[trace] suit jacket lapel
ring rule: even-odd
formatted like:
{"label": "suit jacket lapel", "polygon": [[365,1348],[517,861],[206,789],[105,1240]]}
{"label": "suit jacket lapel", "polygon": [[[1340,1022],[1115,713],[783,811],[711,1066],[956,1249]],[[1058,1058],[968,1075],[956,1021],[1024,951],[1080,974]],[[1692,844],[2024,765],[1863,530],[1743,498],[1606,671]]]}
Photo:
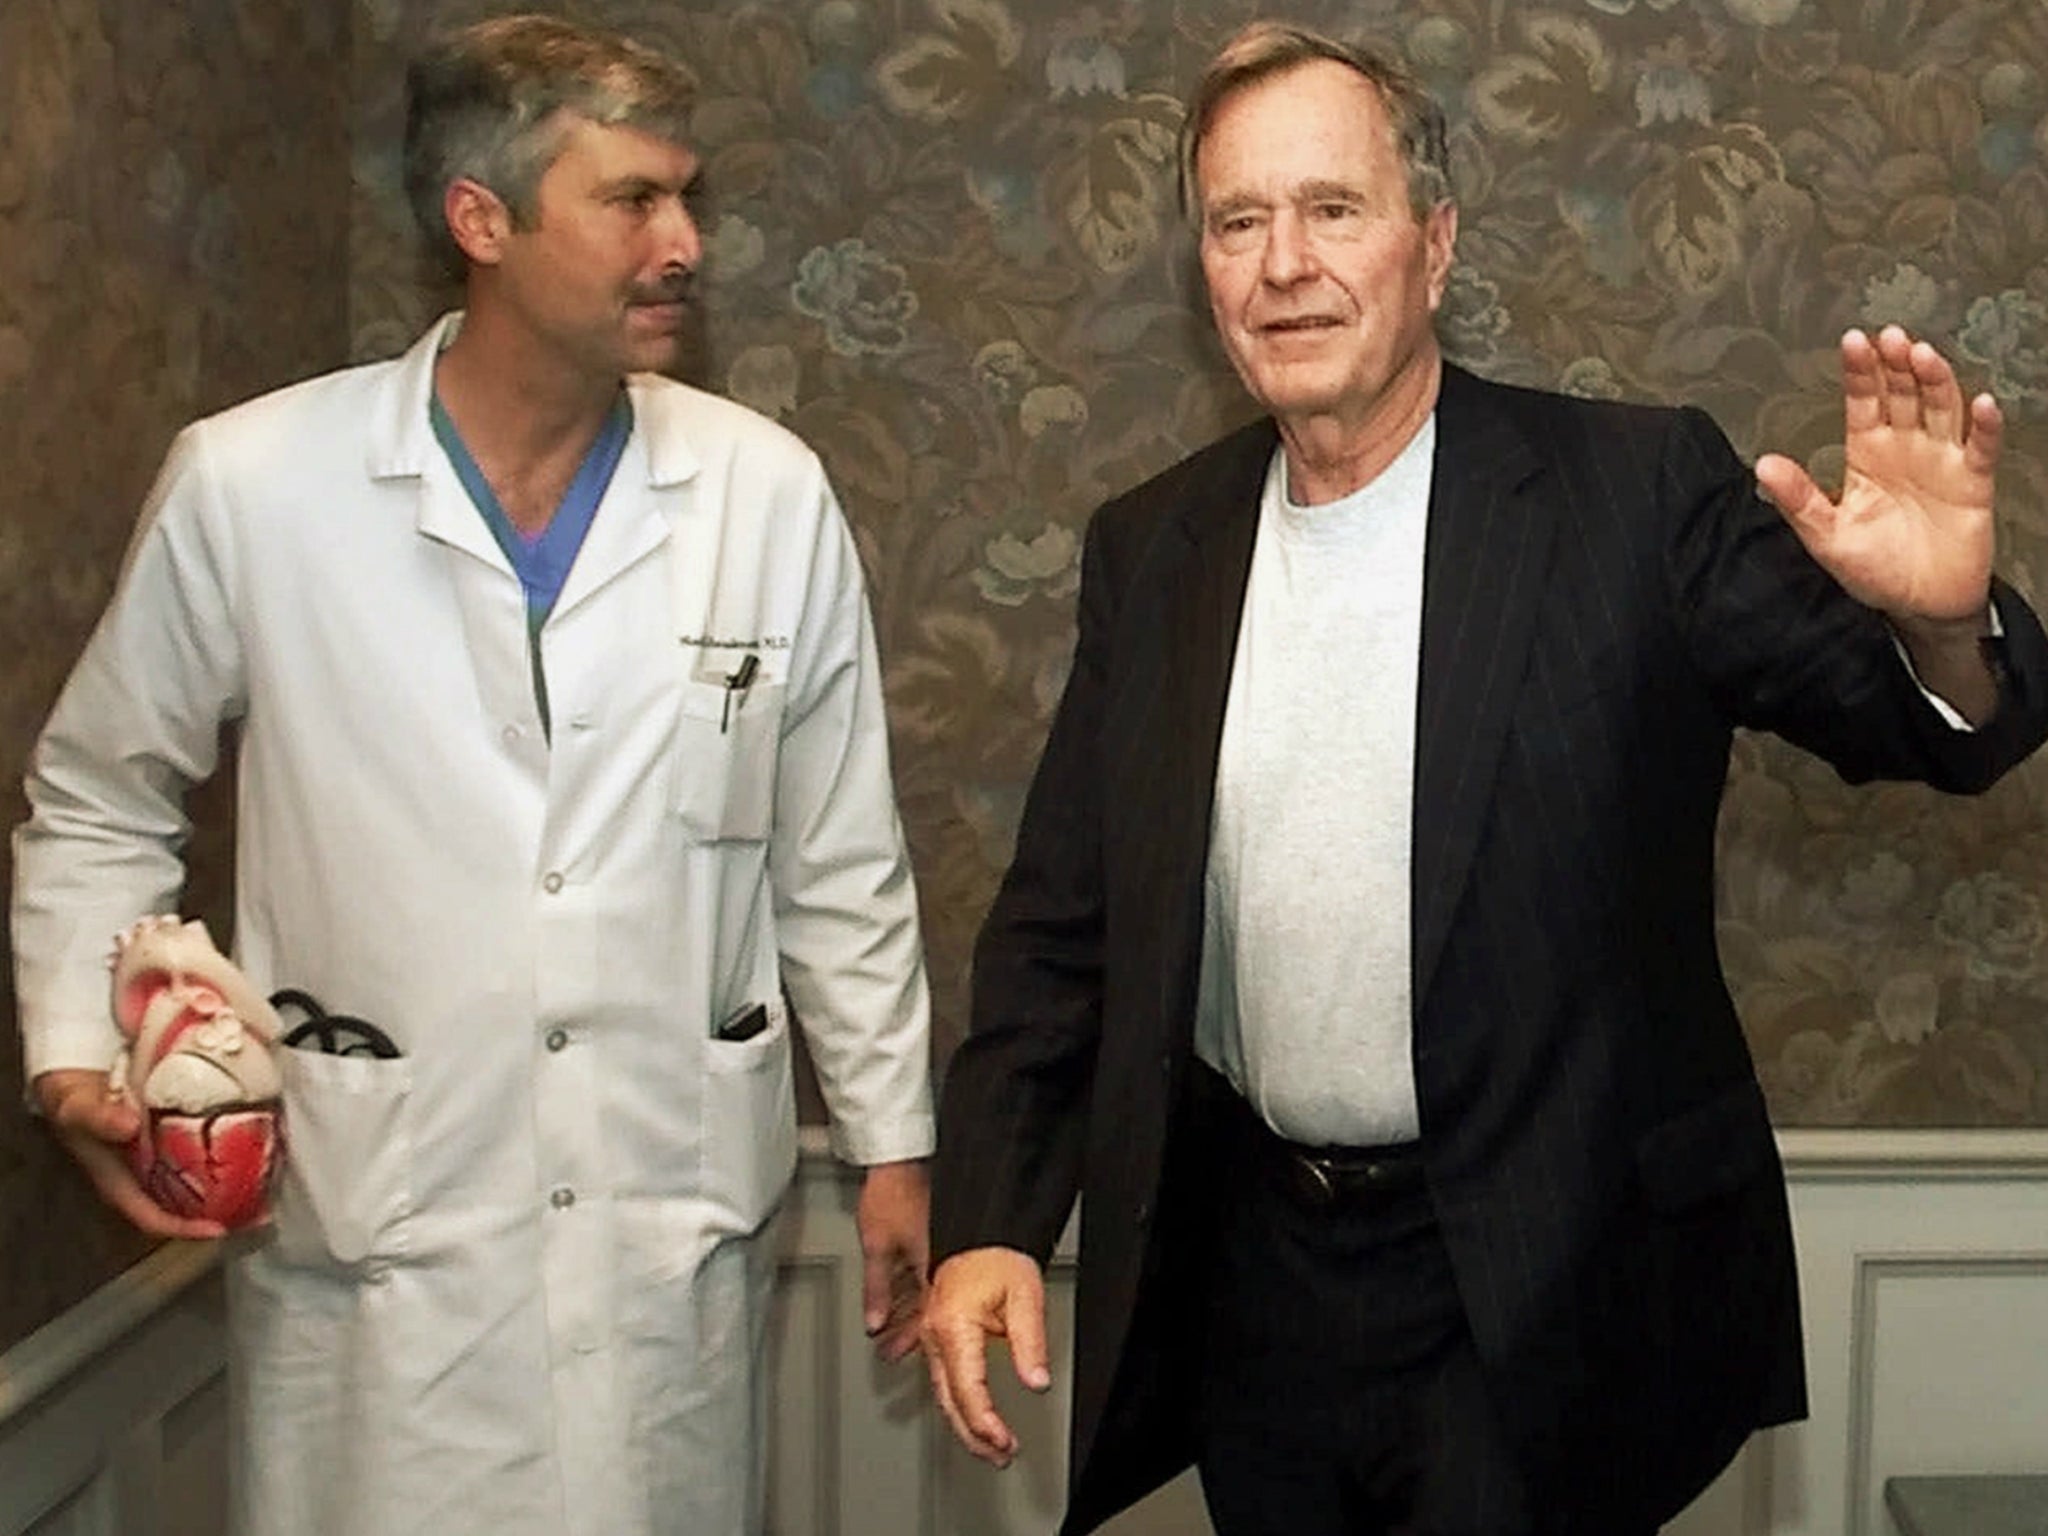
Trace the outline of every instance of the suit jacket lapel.
{"label": "suit jacket lapel", "polygon": [[1164,776],[1167,787],[1155,836],[1144,841],[1159,856],[1147,886],[1160,901],[1186,901],[1166,932],[1174,936],[1171,951],[1161,956],[1165,1018],[1191,1020],[1200,959],[1202,903],[1212,817],[1218,751],[1259,515],[1262,481],[1278,438],[1272,422],[1263,420],[1227,440],[1220,455],[1204,467],[1207,479],[1161,531],[1167,541],[1164,604],[1155,636],[1161,681],[1156,728],[1145,729],[1145,751],[1175,754]]}
{"label": "suit jacket lapel", "polygon": [[1165,637],[1175,722],[1182,733],[1173,739],[1188,743],[1188,784],[1206,811],[1213,794],[1216,754],[1235,656],[1265,476],[1278,436],[1263,422],[1263,430],[1247,430],[1225,462],[1217,466],[1209,493],[1189,504],[1178,520],[1178,531],[1189,547],[1174,572]]}
{"label": "suit jacket lapel", "polygon": [[1549,564],[1556,516],[1545,499],[1518,494],[1521,486],[1541,470],[1541,462],[1514,425],[1487,396],[1488,385],[1447,366],[1438,408],[1438,429],[1426,545],[1413,819],[1412,924],[1414,1005],[1420,1015],[1489,807],[1497,765],[1525,667]]}

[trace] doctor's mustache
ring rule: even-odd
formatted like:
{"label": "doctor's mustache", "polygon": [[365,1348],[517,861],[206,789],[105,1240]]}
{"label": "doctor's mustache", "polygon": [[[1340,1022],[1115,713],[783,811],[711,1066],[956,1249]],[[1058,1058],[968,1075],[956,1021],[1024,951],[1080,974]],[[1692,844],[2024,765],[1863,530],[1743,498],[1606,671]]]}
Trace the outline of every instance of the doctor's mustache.
{"label": "doctor's mustache", "polygon": [[696,284],[695,272],[688,268],[676,267],[666,272],[654,282],[632,284],[628,290],[628,301],[638,304],[692,303]]}

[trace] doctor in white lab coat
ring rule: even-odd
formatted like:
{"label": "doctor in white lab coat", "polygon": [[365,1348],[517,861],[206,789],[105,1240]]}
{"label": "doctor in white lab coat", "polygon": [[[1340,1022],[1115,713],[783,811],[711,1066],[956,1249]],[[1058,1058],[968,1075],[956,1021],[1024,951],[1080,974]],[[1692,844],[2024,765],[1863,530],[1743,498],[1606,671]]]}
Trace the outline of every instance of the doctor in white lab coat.
{"label": "doctor in white lab coat", "polygon": [[[14,927],[28,1069],[44,1108],[110,1199],[155,1232],[205,1233],[148,1203],[114,1153],[135,1112],[105,1097],[103,1069],[115,1051],[104,956],[116,930],[178,903],[183,787],[212,773],[224,721],[240,728],[236,956],[260,988],[295,987],[388,1033],[395,1059],[283,1051],[288,1152],[271,1227],[229,1243],[237,1523],[244,1533],[740,1534],[760,1529],[763,1317],[772,1271],[768,1226],[795,1162],[790,1032],[800,1020],[819,1068],[839,1155],[870,1168],[861,1201],[869,1328],[900,1353],[921,1296],[929,1109],[926,1002],[911,878],[892,798],[875,649],[855,550],[818,462],[793,436],[738,406],[640,370],[670,361],[699,240],[684,195],[695,173],[670,65],[616,39],[532,17],[470,29],[415,72],[409,169],[467,268],[468,312],[439,323],[404,357],[284,389],[188,428],[171,448],[113,600],[50,720],[28,776],[33,815],[18,834]],[[559,514],[608,429],[624,440],[560,590],[537,601],[508,551]],[[452,160],[431,139],[447,103],[512,102],[541,144],[531,189],[498,163]],[[719,1039],[758,1005],[767,1022],[747,1039]]]}

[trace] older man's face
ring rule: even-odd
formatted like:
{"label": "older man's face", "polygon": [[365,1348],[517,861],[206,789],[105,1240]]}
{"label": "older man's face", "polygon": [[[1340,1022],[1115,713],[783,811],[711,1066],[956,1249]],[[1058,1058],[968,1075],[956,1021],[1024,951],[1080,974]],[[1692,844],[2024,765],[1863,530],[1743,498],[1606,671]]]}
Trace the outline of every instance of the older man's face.
{"label": "older man's face", "polygon": [[1248,85],[1222,101],[1200,143],[1196,174],[1201,222],[1200,257],[1222,343],[1251,393],[1285,423],[1327,416],[1352,425],[1372,420],[1382,400],[1425,377],[1433,381],[1437,352],[1431,324],[1450,270],[1456,215],[1447,203],[1419,222],[1410,210],[1405,175],[1377,89],[1356,72],[1334,61],[1316,60]]}

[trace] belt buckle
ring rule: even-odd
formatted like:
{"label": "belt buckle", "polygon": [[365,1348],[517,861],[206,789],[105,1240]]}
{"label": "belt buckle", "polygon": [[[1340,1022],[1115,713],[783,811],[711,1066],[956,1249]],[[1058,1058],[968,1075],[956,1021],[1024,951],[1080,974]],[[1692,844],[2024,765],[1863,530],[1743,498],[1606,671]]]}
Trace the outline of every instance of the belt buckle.
{"label": "belt buckle", "polygon": [[1313,1206],[1326,1207],[1335,1204],[1338,1192],[1335,1181],[1329,1168],[1320,1160],[1309,1154],[1292,1152],[1289,1159],[1295,1166],[1303,1195]]}

